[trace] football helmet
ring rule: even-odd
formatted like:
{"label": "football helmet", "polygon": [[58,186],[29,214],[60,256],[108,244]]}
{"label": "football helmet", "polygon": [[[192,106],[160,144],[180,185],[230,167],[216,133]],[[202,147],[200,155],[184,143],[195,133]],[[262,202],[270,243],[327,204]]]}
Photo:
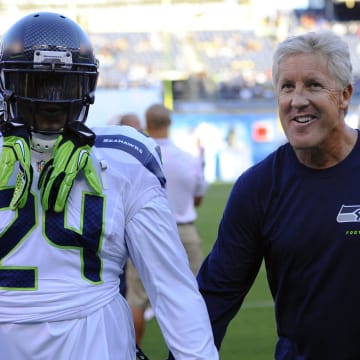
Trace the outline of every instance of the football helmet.
{"label": "football helmet", "polygon": [[49,12],[39,12],[25,16],[15,23],[3,36],[0,45],[0,91],[4,99],[4,120],[8,121],[21,116],[29,126],[31,131],[49,134],[59,133],[60,129],[52,129],[48,131],[37,128],[37,123],[40,113],[50,122],[61,113],[66,117],[65,122],[77,121],[85,122],[90,105],[94,103],[96,85],[98,74],[98,61],[95,57],[91,43],[87,35],[79,25],[67,17],[60,14]]}

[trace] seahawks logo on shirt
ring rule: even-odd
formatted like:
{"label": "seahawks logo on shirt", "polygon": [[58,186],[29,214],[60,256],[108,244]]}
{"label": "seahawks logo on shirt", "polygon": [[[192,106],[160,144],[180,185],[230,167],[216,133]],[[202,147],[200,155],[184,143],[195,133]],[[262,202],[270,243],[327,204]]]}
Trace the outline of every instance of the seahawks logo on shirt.
{"label": "seahawks logo on shirt", "polygon": [[342,206],[337,216],[337,221],[338,223],[351,222],[360,222],[360,205],[342,205]]}

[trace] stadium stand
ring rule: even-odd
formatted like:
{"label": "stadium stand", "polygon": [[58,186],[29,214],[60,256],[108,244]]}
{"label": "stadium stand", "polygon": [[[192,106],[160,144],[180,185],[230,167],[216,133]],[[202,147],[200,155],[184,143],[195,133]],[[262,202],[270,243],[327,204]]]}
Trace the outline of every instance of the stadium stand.
{"label": "stadium stand", "polygon": [[[20,0],[3,0],[0,4],[0,33],[16,18],[26,12],[53,9],[77,19],[90,34],[100,61],[100,69],[99,88],[120,88],[149,87],[160,84],[164,80],[171,80],[177,96],[182,99],[204,100],[263,99],[273,98],[271,79],[271,56],[275,45],[286,36],[320,27],[331,27],[348,41],[353,59],[355,80],[356,84],[360,82],[360,20],[340,22],[330,18],[320,9],[291,10],[275,11],[273,5],[271,14],[259,10],[260,1],[250,0],[133,0],[129,1],[121,0],[74,0],[71,7],[66,0],[43,0],[36,4],[32,1]],[[261,7],[266,7],[267,2],[261,2]],[[327,4],[331,4],[331,0],[323,0]]]}

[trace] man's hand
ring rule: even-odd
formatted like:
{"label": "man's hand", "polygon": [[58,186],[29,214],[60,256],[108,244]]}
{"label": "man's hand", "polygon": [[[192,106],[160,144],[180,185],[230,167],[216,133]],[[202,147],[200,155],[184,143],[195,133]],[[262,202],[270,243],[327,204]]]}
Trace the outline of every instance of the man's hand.
{"label": "man's hand", "polygon": [[31,187],[33,172],[31,165],[30,134],[27,127],[21,118],[16,118],[11,121],[1,123],[0,129],[3,135],[4,140],[2,149],[2,153],[0,161],[0,189],[6,187],[8,181],[14,170],[15,165],[18,161],[19,167],[19,171],[16,180],[14,192],[9,206],[11,210],[15,210],[17,207],[22,208],[25,206]]}
{"label": "man's hand", "polygon": [[63,211],[74,181],[79,172],[83,169],[86,180],[96,193],[100,194],[102,190],[101,183],[93,166],[90,154],[91,148],[95,141],[95,134],[88,128],[80,122],[72,122],[65,127],[55,144],[52,157],[46,163],[40,175],[38,185],[41,195],[41,203],[44,210],[53,210],[57,212]]}

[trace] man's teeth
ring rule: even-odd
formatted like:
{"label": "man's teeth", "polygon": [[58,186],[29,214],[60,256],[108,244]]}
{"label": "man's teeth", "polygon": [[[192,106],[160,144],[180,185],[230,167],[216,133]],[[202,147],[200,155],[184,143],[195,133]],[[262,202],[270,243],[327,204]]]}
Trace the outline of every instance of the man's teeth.
{"label": "man's teeth", "polygon": [[304,116],[302,117],[297,117],[295,120],[300,123],[306,123],[310,121],[311,121],[312,117],[310,116]]}

